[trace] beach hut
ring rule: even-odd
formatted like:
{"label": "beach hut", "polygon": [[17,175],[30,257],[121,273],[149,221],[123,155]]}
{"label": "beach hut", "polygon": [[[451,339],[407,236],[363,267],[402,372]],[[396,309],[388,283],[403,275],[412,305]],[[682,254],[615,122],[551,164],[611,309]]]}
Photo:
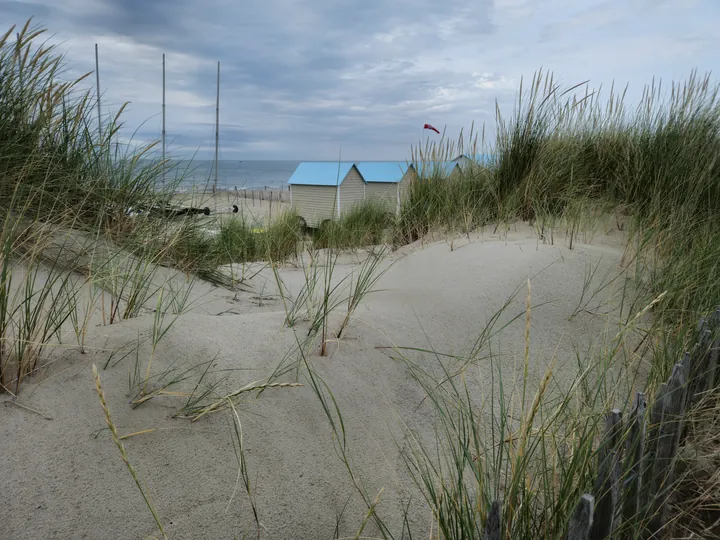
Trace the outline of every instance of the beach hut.
{"label": "beach hut", "polygon": [[399,214],[401,200],[406,192],[407,186],[416,175],[413,167],[405,162],[359,162],[355,164],[366,183],[365,190],[365,200],[374,200],[386,204],[389,210]]}
{"label": "beach hut", "polygon": [[473,165],[480,165],[488,167],[492,164],[492,156],[488,154],[477,154],[471,155],[465,154],[461,154],[451,161],[456,163],[463,169]]}
{"label": "beach hut", "polygon": [[422,162],[415,165],[416,174],[421,178],[430,178],[436,176],[443,178],[453,178],[462,173],[462,169],[459,163],[454,160],[452,161]]}
{"label": "beach hut", "polygon": [[365,182],[354,163],[350,162],[301,162],[288,181],[290,192],[291,204],[297,211],[308,227],[317,228],[324,222],[340,216],[341,212],[364,200],[365,194]]}

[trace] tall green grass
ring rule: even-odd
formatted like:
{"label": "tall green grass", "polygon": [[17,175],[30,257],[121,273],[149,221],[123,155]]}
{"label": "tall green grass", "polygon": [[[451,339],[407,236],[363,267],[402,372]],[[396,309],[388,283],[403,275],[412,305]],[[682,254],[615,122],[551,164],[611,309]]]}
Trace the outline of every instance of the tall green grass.
{"label": "tall green grass", "polygon": [[[531,220],[540,234],[565,227],[572,247],[582,215],[592,208],[629,215],[628,244],[632,247],[634,288],[623,300],[630,317],[638,305],[653,323],[645,331],[647,384],[651,394],[693,340],[697,318],[719,305],[720,216],[720,107],[717,84],[694,73],[684,82],[665,89],[658,83],[646,87],[641,103],[632,111],[625,103],[625,93],[590,91],[583,85],[562,89],[549,74],[538,73],[520,93],[514,113],[506,119],[498,110],[496,140],[483,150],[494,155],[493,167],[465,170],[461,179],[419,183],[412,186],[401,216],[407,241],[437,229],[453,230],[453,220],[471,205],[481,221]],[[419,442],[408,457],[409,470],[424,494],[444,538],[481,538],[492,500],[503,500],[502,529],[504,538],[564,538],[568,518],[583,492],[590,491],[597,468],[597,442],[603,428],[602,419],[614,402],[629,408],[630,400],[609,370],[623,366],[616,352],[609,351],[598,360],[577,358],[586,368],[577,379],[552,396],[546,389],[553,379],[542,379],[532,407],[513,415],[511,403],[525,403],[514,388],[499,396],[499,409],[485,416],[456,365],[452,369],[439,359],[440,379],[409,363],[412,374],[424,388],[440,422],[438,440],[429,447]],[[693,478],[696,499],[685,505],[675,496],[676,523],[682,523],[700,499],[711,501],[718,482],[709,477],[705,483]],[[691,412],[688,422],[716,423],[717,407]],[[424,149],[424,154],[435,157],[455,148],[442,140],[436,148]],[[701,537],[713,529],[713,512],[693,532]],[[720,449],[697,438],[692,444],[702,446],[714,460]],[[646,517],[638,515],[627,531],[617,531],[632,536]],[[519,418],[519,426],[514,426],[505,418]],[[689,460],[691,471],[700,463]]]}
{"label": "tall green grass", "polygon": [[[641,102],[632,110],[625,102],[625,91],[591,91],[585,84],[563,89],[550,74],[538,72],[528,86],[522,84],[513,114],[505,117],[498,108],[495,141],[471,141],[472,152],[493,155],[489,169],[479,165],[465,169],[461,177],[448,181],[438,178],[412,184],[403,206],[397,231],[400,242],[409,242],[431,231],[442,229],[463,233],[481,224],[525,219],[539,224],[540,228],[563,221],[571,232],[579,208],[617,209],[631,217],[631,234],[650,273],[645,277],[649,297],[667,290],[668,297],[659,315],[669,321],[689,322],[720,302],[719,281],[714,278],[719,252],[715,222],[720,206],[720,104],[717,86],[708,75],[692,74],[686,81],[666,87],[657,82],[645,88]],[[449,159],[464,143],[442,140],[413,149],[414,159],[429,162]]]}
{"label": "tall green grass", "polygon": [[98,226],[113,227],[120,226],[128,207],[152,207],[167,198],[167,192],[158,191],[158,179],[162,173],[162,164],[156,160],[140,160],[153,148],[153,144],[130,151],[126,147],[112,142],[121,127],[120,119],[124,106],[111,118],[103,120],[101,128],[93,116],[95,100],[91,92],[80,89],[88,74],[74,80],[64,81],[62,57],[52,45],[38,44],[45,30],[32,28],[29,20],[15,36],[13,26],[0,39],[0,176],[4,177],[0,189],[0,209],[20,204],[26,213],[46,220],[61,219],[71,212],[76,225],[93,229]]}
{"label": "tall green grass", "polygon": [[163,257],[169,264],[197,274],[202,277],[211,281],[224,280],[218,273],[218,267],[260,261],[285,262],[297,257],[302,236],[296,212],[287,210],[265,224],[253,223],[241,216],[218,220],[206,220],[198,221],[191,217],[178,224],[170,225],[172,232],[168,234],[167,228],[163,229],[144,231],[142,237],[146,239],[151,238],[156,251],[163,252]]}
{"label": "tall green grass", "polygon": [[381,200],[374,200],[370,199],[354,205],[337,219],[327,221],[318,230],[314,232],[313,241],[316,248],[326,248],[331,246],[340,250],[351,250],[387,242],[395,224],[395,215],[389,204]]}
{"label": "tall green grass", "polygon": [[152,211],[163,207],[172,195],[172,183],[163,190],[159,182],[164,164],[151,157],[152,144],[134,148],[114,142],[122,125],[120,119],[124,106],[113,116],[99,120],[94,115],[95,96],[84,88],[87,75],[67,81],[61,54],[43,40],[44,29],[33,28],[29,20],[21,29],[11,28],[0,37],[0,219],[4,227],[0,236],[0,380],[3,389],[18,394],[22,379],[36,373],[69,331],[74,332],[81,352],[85,350],[85,332],[96,314],[104,324],[138,315],[146,301],[157,291],[153,282],[162,253],[153,252],[141,231],[165,229],[164,236],[173,237],[167,218]]}
{"label": "tall green grass", "polygon": [[494,214],[494,201],[491,189],[492,172],[486,168],[479,167],[460,175],[451,177],[435,176],[411,182],[407,188],[407,195],[403,201],[394,231],[394,244],[411,243],[433,232],[467,235],[484,225]]}

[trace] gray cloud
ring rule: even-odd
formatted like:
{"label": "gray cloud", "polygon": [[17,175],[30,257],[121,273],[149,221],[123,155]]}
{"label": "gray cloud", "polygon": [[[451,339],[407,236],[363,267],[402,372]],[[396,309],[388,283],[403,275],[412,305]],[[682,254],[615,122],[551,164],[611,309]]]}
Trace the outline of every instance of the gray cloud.
{"label": "gray cloud", "polygon": [[664,0],[651,6],[650,0],[591,0],[580,5],[569,0],[443,0],[314,0],[273,0],[234,2],[227,0],[35,0],[31,2],[0,0],[0,20],[21,23],[30,15],[52,32],[53,39],[67,55],[70,76],[94,69],[93,43],[99,43],[104,110],[110,112],[130,100],[123,137],[146,141],[160,136],[161,54],[167,53],[168,135],[178,153],[191,153],[200,148],[200,157],[209,157],[213,139],[216,61],[221,61],[221,143],[225,157],[250,158],[335,159],[340,147],[349,159],[404,159],[427,121],[453,136],[474,122],[493,124],[495,101],[510,107],[520,80],[542,66],[554,70],[567,85],[589,79],[595,86],[616,79],[639,87],[653,76],[678,78],[695,66],[703,70],[717,68],[717,61],[710,51],[719,49],[720,39],[709,21],[717,20],[720,9],[713,0]]}

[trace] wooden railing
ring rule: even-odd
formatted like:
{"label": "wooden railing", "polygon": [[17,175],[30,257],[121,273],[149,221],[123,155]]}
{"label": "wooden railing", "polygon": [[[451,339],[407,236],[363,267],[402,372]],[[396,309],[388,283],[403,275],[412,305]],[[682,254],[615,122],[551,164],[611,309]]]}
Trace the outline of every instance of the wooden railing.
{"label": "wooden railing", "polygon": [[677,482],[676,473],[677,451],[682,441],[686,412],[708,392],[717,388],[720,370],[718,365],[720,314],[720,308],[709,319],[701,318],[698,327],[698,340],[692,351],[685,353],[683,359],[675,365],[667,382],[662,384],[648,411],[645,393],[637,392],[631,412],[623,420],[621,411],[616,409],[610,412],[606,419],[605,434],[598,451],[598,473],[593,492],[583,495],[570,520],[567,540],[599,540],[617,536],[624,538],[660,538],[665,535],[668,518],[668,498]]}

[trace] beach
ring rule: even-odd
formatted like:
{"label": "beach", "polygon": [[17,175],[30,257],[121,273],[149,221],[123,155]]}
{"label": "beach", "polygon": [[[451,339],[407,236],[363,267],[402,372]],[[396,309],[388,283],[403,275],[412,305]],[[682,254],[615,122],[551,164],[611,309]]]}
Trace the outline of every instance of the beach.
{"label": "beach", "polygon": [[[198,191],[186,193],[178,193],[172,198],[172,203],[182,207],[189,207],[203,209],[207,207],[210,211],[211,216],[231,216],[235,214],[242,216],[251,223],[261,224],[286,210],[290,209],[289,198],[289,190],[225,190],[214,193],[210,191]],[[236,213],[233,205],[238,207]]]}

